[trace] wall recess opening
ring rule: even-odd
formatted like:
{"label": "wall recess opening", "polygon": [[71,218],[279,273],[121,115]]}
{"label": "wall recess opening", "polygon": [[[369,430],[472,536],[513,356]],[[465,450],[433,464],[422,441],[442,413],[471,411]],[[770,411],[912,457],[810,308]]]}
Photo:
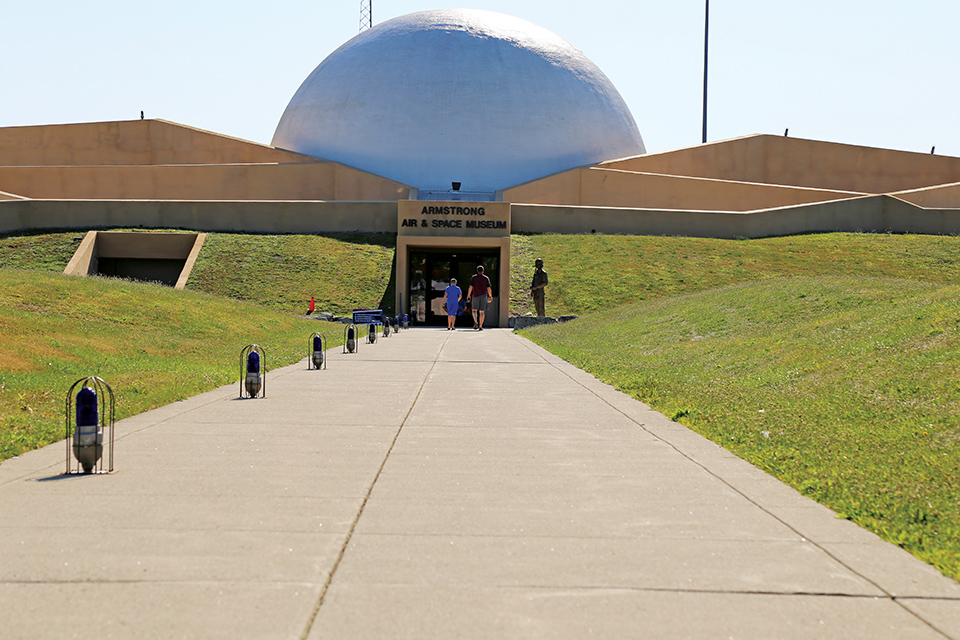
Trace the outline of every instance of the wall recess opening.
{"label": "wall recess opening", "polygon": [[65,275],[100,275],[155,282],[183,290],[207,234],[186,233],[91,231],[84,238],[64,272]]}

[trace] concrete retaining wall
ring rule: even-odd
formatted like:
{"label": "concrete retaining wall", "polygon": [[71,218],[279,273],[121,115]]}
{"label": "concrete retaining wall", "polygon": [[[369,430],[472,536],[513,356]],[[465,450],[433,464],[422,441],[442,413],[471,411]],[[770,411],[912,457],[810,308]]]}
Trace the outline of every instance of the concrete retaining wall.
{"label": "concrete retaining wall", "polygon": [[866,194],[858,193],[691,177],[655,174],[596,168],[585,168],[561,173],[505,190],[503,196],[504,201],[525,203],[644,209],[746,211],[858,197]]}
{"label": "concrete retaining wall", "polygon": [[303,233],[360,231],[397,233],[397,202],[306,202],[214,201],[194,202],[172,201],[101,201],[13,200],[0,202],[0,232],[48,228],[79,228],[83,229],[116,227],[185,229],[228,232]]}
{"label": "concrete retaining wall", "polygon": [[84,166],[18,167],[0,167],[0,188],[8,192],[36,199],[77,200],[251,200],[374,201],[397,200],[408,197],[409,187],[387,179],[334,163],[314,162],[293,164],[248,164]]}
{"label": "concrete retaining wall", "polygon": [[309,162],[315,158],[162,120],[135,120],[127,121],[10,127],[0,127],[0,166],[134,165],[255,163],[278,162]]}
{"label": "concrete retaining wall", "polygon": [[960,183],[945,185],[896,193],[891,195],[921,207],[944,209],[951,209],[960,208]]}
{"label": "concrete retaining wall", "polygon": [[865,231],[948,235],[960,234],[960,209],[923,209],[891,196],[867,196],[830,202],[807,204],[745,213],[739,212],[632,209],[516,204],[512,205],[512,228],[514,232],[539,233],[660,235],[726,238],[752,238],[778,236],[810,232],[844,231],[849,232]]}
{"label": "concrete retaining wall", "polygon": [[692,176],[779,185],[789,185],[875,194],[886,194],[916,188],[960,182],[960,158],[768,135],[754,135],[741,138],[716,142],[678,150],[651,154],[600,164],[601,168],[685,176]]}
{"label": "concrete retaining wall", "polygon": [[[639,209],[520,204],[511,205],[512,231],[525,233],[662,235],[727,238],[769,237],[809,232],[864,231],[949,235],[960,234],[960,209],[924,209],[892,196],[866,196],[855,198],[748,212]],[[276,233],[307,233],[356,231],[397,233],[397,202],[389,202],[133,201],[0,200],[0,232],[48,228],[90,228],[129,227],[187,229],[205,231]]]}

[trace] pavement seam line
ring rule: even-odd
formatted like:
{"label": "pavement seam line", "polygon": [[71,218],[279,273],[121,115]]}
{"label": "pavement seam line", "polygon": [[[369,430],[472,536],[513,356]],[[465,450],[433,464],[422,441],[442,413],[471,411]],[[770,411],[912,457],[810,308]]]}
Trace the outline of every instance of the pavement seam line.
{"label": "pavement seam line", "polygon": [[308,619],[300,640],[307,640],[340,564],[343,558],[368,501],[405,425],[418,401],[423,389],[437,362],[450,335],[444,337],[442,344],[420,384],[416,394],[401,422],[375,475],[348,530],[345,538],[318,597],[317,601]]}
{"label": "pavement seam line", "polygon": [[[643,424],[617,407],[597,393],[532,348],[529,344],[535,344],[511,331],[515,339],[520,340],[524,347],[550,366],[650,435],[673,449],[679,454],[700,468],[765,513],[789,529],[833,560],[880,591],[884,597],[894,603],[905,612],[925,624],[933,631],[950,640],[954,638],[900,602],[901,597],[892,594],[879,584],[861,573],[837,557],[821,545],[799,531],[793,526],[761,505],[755,500],[679,448],[673,443],[654,433]],[[902,598],[908,599],[909,595]]]}

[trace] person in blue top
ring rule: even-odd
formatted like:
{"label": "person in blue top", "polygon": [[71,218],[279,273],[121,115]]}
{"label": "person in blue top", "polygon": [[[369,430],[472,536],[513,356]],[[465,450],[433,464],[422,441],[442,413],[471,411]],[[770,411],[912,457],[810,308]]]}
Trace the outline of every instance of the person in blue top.
{"label": "person in blue top", "polygon": [[448,322],[448,330],[454,330],[454,326],[459,307],[460,301],[462,297],[462,291],[457,285],[457,281],[454,277],[450,282],[450,284],[445,290],[445,308],[447,312]]}

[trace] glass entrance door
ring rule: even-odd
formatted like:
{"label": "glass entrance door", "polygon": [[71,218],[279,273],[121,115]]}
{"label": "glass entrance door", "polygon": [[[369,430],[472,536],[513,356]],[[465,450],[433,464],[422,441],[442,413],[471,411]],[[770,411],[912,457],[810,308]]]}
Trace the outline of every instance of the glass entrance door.
{"label": "glass entrance door", "polygon": [[408,298],[416,323],[437,326],[446,326],[448,314],[443,309],[445,289],[449,286],[451,278],[456,278],[463,295],[456,323],[458,327],[472,327],[473,319],[467,296],[471,278],[476,272],[477,265],[482,265],[493,286],[494,301],[487,308],[485,326],[496,326],[499,316],[500,292],[496,290],[499,282],[499,249],[486,250],[472,249],[455,250],[446,248],[435,250],[411,249],[410,254],[409,272],[410,276]]}

